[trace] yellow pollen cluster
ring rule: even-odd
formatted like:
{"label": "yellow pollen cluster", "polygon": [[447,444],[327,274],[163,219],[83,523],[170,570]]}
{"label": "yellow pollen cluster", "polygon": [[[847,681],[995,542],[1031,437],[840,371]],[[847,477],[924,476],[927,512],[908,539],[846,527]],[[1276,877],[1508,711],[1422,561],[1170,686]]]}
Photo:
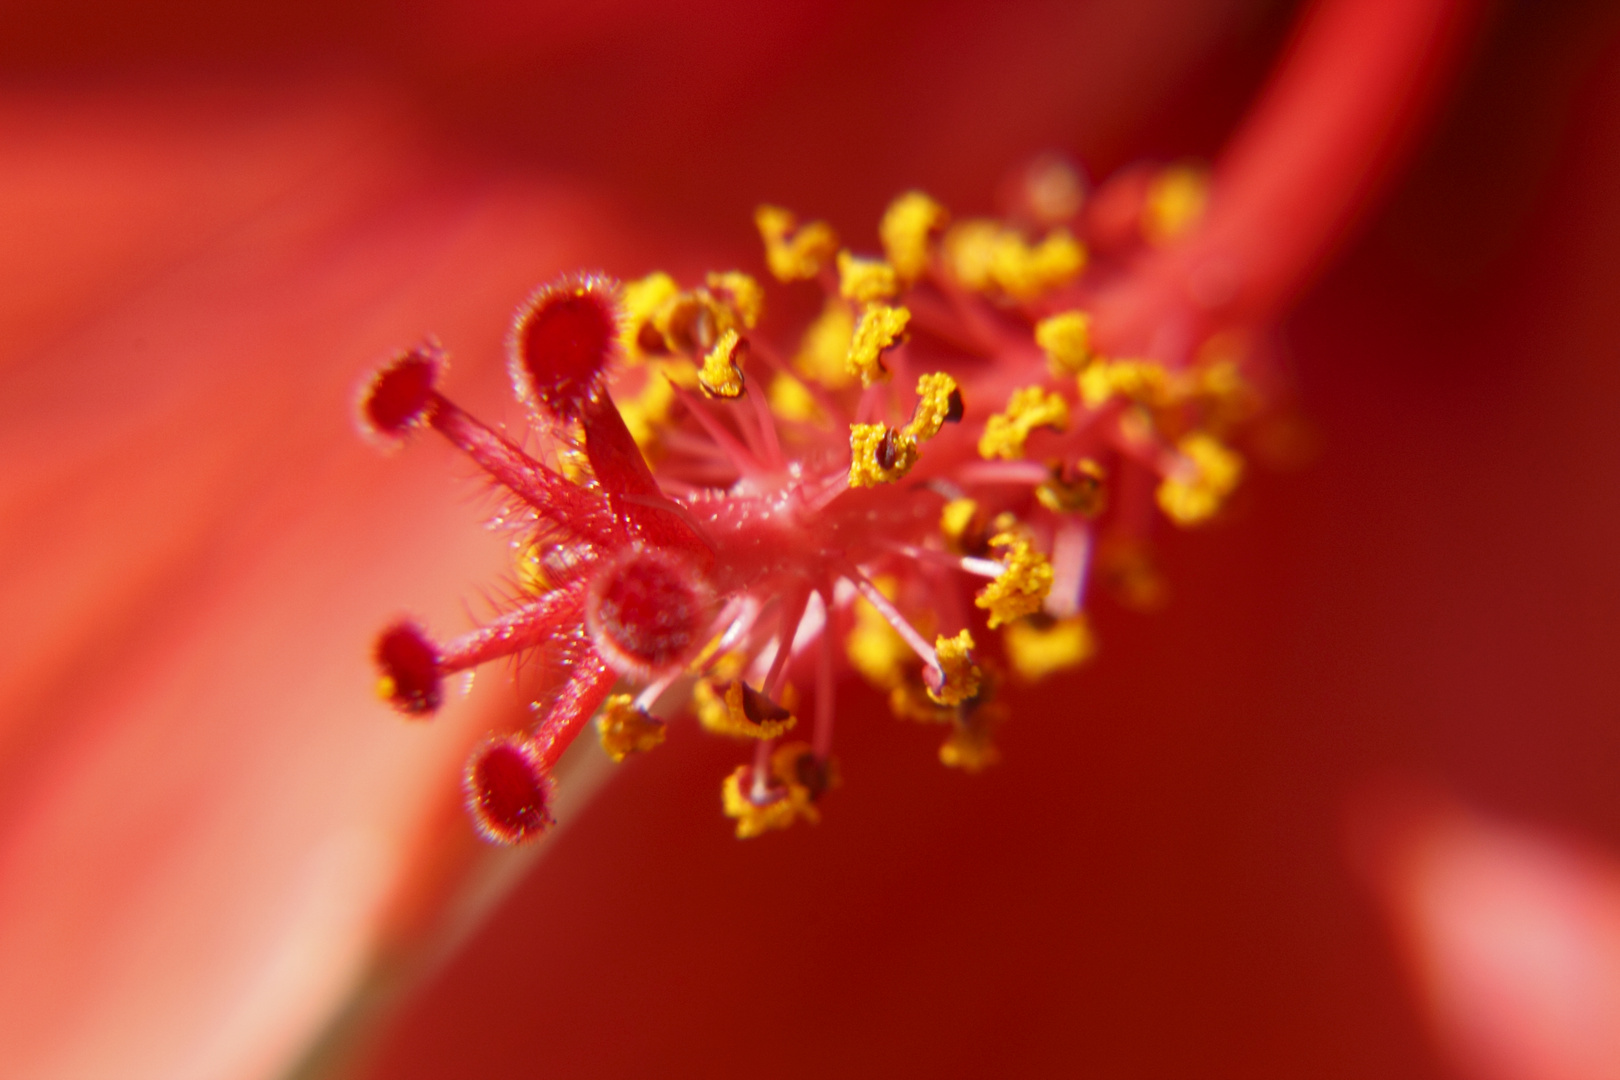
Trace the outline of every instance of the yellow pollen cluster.
{"label": "yellow pollen cluster", "polygon": [[969,630],[964,629],[953,637],[936,636],[935,647],[939,668],[943,678],[939,690],[929,689],[929,697],[942,705],[958,705],[978,695],[983,675],[971,659],[975,643]]}
{"label": "yellow pollen cluster", "polygon": [[1036,343],[1047,355],[1054,375],[1077,375],[1093,357],[1090,347],[1090,316],[1082,312],[1068,311],[1043,319],[1036,324],[1034,334]]}
{"label": "yellow pollen cluster", "polygon": [[1036,550],[1022,532],[1010,529],[998,533],[990,539],[992,548],[1006,549],[1001,559],[1003,570],[994,580],[976,595],[975,605],[989,612],[988,626],[992,629],[1039,610],[1051,588],[1054,578],[1053,569],[1045,556]]}
{"label": "yellow pollen cluster", "polygon": [[1045,623],[1032,619],[1022,619],[1009,625],[1003,635],[1005,651],[1015,673],[1026,682],[1035,682],[1061,671],[1080,665],[1091,658],[1095,651],[1095,640],[1088,621],[1083,613],[1068,618]]}
{"label": "yellow pollen cluster", "polygon": [[889,300],[897,294],[900,286],[894,268],[883,260],[856,257],[845,249],[837,254],[837,264],[840,286],[840,294],[843,298],[863,304]]}
{"label": "yellow pollen cluster", "polygon": [[970,498],[963,497],[949,501],[941,511],[940,529],[953,550],[962,551],[974,546],[967,542],[969,531],[980,519],[978,502]]}
{"label": "yellow pollen cluster", "polygon": [[706,275],[706,285],[711,294],[723,299],[736,314],[744,328],[753,329],[763,315],[764,301],[764,290],[757,280],[745,273],[738,271],[712,272]]}
{"label": "yellow pollen cluster", "polygon": [[780,207],[763,205],[756,209],[755,221],[766,248],[767,265],[776,279],[785,282],[815,278],[839,249],[838,237],[829,225],[820,221],[809,222],[801,226],[792,212]]}
{"label": "yellow pollen cluster", "polygon": [[796,718],[788,708],[771,700],[739,679],[733,679],[718,691],[708,680],[697,682],[693,692],[694,709],[703,727],[710,732],[736,738],[773,739],[790,730],[796,724]]}
{"label": "yellow pollen cluster", "polygon": [[664,361],[647,370],[647,375],[639,392],[629,396],[620,395],[616,402],[625,424],[633,439],[644,452],[651,453],[656,445],[659,431],[666,423],[675,400],[674,379],[690,379],[690,367],[683,361]]}
{"label": "yellow pollen cluster", "polygon": [[698,378],[699,384],[706,395],[713,398],[737,398],[743,393],[744,379],[740,365],[748,350],[747,339],[741,338],[735,329],[728,329],[705,356]]}
{"label": "yellow pollen cluster", "polygon": [[584,437],[583,432],[575,430],[575,446],[561,448],[557,454],[557,468],[565,478],[576,485],[587,486],[594,482],[594,476],[587,456],[584,450]]}
{"label": "yellow pollen cluster", "polygon": [[815,398],[803,382],[786,372],[780,372],[772,379],[767,392],[767,400],[773,414],[782,419],[800,423],[810,423],[819,420],[822,414]]}
{"label": "yellow pollen cluster", "polygon": [[903,477],[915,463],[919,452],[916,439],[885,424],[857,424],[850,425],[851,459],[849,481],[852,487],[871,487],[896,481]]}
{"label": "yellow pollen cluster", "polygon": [[919,401],[912,419],[905,428],[906,433],[920,440],[930,439],[936,435],[945,423],[960,419],[963,403],[956,381],[949,375],[942,373],[931,373],[920,376],[916,389]]}
{"label": "yellow pollen cluster", "polygon": [[[909,646],[882,614],[863,598],[857,597],[853,606],[854,625],[845,639],[846,654],[852,666],[874,686],[891,687],[901,680],[905,666],[915,656]],[[892,577],[880,576],[872,582],[879,592],[892,601],[898,593],[896,581]]]}
{"label": "yellow pollen cluster", "polygon": [[1208,177],[1203,168],[1183,164],[1169,167],[1158,173],[1149,185],[1143,208],[1141,225],[1144,238],[1153,245],[1164,245],[1183,235],[1202,218],[1208,199]]}
{"label": "yellow pollen cluster", "polygon": [[901,279],[907,282],[914,281],[926,271],[929,264],[931,238],[942,229],[948,220],[948,213],[939,203],[920,191],[910,191],[895,199],[889,206],[880,222],[879,234],[887,259]]}
{"label": "yellow pollen cluster", "polygon": [[599,738],[604,749],[618,763],[633,753],[651,750],[666,741],[666,726],[663,721],[653,717],[644,710],[634,707],[630,694],[611,695],[604,703],[598,717]]}
{"label": "yellow pollen cluster", "polygon": [[1184,391],[1180,381],[1158,362],[1145,360],[1097,360],[1085,368],[1079,376],[1079,389],[1082,401],[1089,408],[1098,409],[1116,395],[1152,407],[1168,407],[1183,399]]}
{"label": "yellow pollen cluster", "polygon": [[398,684],[393,676],[385,673],[380,676],[374,684],[374,694],[378,700],[386,703],[393,700],[398,690]]}
{"label": "yellow pollen cluster", "polygon": [[895,344],[910,321],[909,309],[877,303],[866,307],[855,325],[846,360],[846,371],[851,376],[858,376],[863,386],[868,386],[889,376],[881,361],[881,354]]}
{"label": "yellow pollen cluster", "polygon": [[662,350],[667,347],[653,323],[656,314],[679,294],[680,290],[674,279],[666,273],[656,272],[641,279],[625,283],[622,290],[624,317],[621,332],[621,340],[627,357],[633,362],[643,360],[648,352],[643,343],[643,333],[647,335],[646,344]]}
{"label": "yellow pollen cluster", "polygon": [[958,703],[946,704],[939,702],[916,680],[907,680],[894,687],[890,694],[890,710],[899,719],[920,723],[950,725],[953,730],[939,749],[939,760],[947,766],[975,773],[999,761],[999,754],[990,737],[1007,716],[1007,706],[992,700],[995,692],[995,680],[974,669],[975,684],[972,696]]}
{"label": "yellow pollen cluster", "polygon": [[640,362],[652,355],[668,354],[694,358],[711,349],[726,332],[752,329],[762,315],[764,295],[759,283],[743,272],[708,273],[705,286],[683,291],[670,276],[659,271],[624,286],[623,297],[625,316],[620,336],[627,356],[632,362]]}
{"label": "yellow pollen cluster", "polygon": [[1087,517],[1095,517],[1101,513],[1106,503],[1105,472],[1096,461],[1082,458],[1071,472],[1056,460],[1049,464],[1049,477],[1035,488],[1036,499],[1043,507],[1056,513],[1077,514]]}
{"label": "yellow pollen cluster", "polygon": [[983,458],[1013,460],[1023,456],[1027,438],[1038,427],[1048,427],[1061,431],[1069,421],[1068,403],[1059,395],[1035,385],[1014,391],[1005,411],[988,417],[977,449]]}
{"label": "yellow pollen cluster", "polygon": [[[773,830],[785,829],[801,819],[812,824],[819,823],[820,815],[814,803],[822,790],[837,783],[832,761],[817,763],[809,745],[795,741],[779,747],[771,756],[770,779],[764,800],[756,802],[754,798],[753,769],[749,766],[740,766],[729,775],[722,785],[723,813],[736,820],[736,836],[740,839],[751,839]],[[804,780],[807,773],[819,774],[819,785],[814,788]]]}
{"label": "yellow pollen cluster", "polygon": [[1206,433],[1195,432],[1178,441],[1177,449],[1183,459],[1179,467],[1161,481],[1156,493],[1159,506],[1176,523],[1185,526],[1196,525],[1212,517],[1241,479],[1243,458]]}
{"label": "yellow pollen cluster", "polygon": [[800,374],[834,391],[849,385],[853,377],[847,366],[855,325],[855,318],[851,306],[837,297],[829,296],[821,312],[806,329],[792,364]]}
{"label": "yellow pollen cluster", "polygon": [[520,549],[515,560],[515,567],[519,585],[524,591],[533,595],[542,595],[551,590],[552,584],[546,572],[543,560],[543,547],[538,544],[531,544]]}
{"label": "yellow pollen cluster", "polygon": [[939,751],[939,758],[942,764],[972,774],[979,773],[1000,761],[1000,751],[991,740],[994,728],[1003,716],[1000,709],[981,711],[965,722],[958,723]]}
{"label": "yellow pollen cluster", "polygon": [[954,225],[945,235],[942,247],[953,277],[966,289],[983,293],[1000,292],[1017,301],[1032,300],[1073,280],[1086,267],[1086,249],[1064,228],[1055,229],[1033,246],[1018,232],[992,219],[971,219]]}
{"label": "yellow pollen cluster", "polygon": [[531,595],[544,595],[554,587],[553,575],[560,574],[565,577],[577,572],[588,558],[576,544],[540,540],[517,549],[515,560],[515,569],[519,585]]}
{"label": "yellow pollen cluster", "polygon": [[1249,418],[1258,407],[1258,396],[1245,377],[1237,361],[1228,357],[1197,365],[1191,374],[1194,394],[1202,399],[1209,424],[1231,424]]}
{"label": "yellow pollen cluster", "polygon": [[944,372],[921,375],[917,385],[919,400],[912,418],[904,428],[896,430],[884,424],[851,424],[851,461],[849,479],[852,487],[868,487],[896,481],[908,473],[918,458],[920,442],[934,437],[945,423],[961,418],[962,402],[955,380]]}
{"label": "yellow pollen cluster", "polygon": [[920,723],[950,723],[956,720],[964,707],[959,705],[945,705],[934,700],[920,679],[914,676],[903,679],[891,688],[889,700],[891,712],[897,719]]}

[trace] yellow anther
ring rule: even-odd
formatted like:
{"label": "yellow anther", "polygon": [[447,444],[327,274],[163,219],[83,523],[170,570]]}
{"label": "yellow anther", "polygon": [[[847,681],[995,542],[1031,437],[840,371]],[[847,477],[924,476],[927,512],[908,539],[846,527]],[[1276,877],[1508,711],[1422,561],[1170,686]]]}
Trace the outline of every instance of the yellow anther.
{"label": "yellow anther", "polygon": [[838,297],[829,295],[821,313],[805,330],[793,362],[794,369],[802,375],[831,389],[839,389],[853,381],[847,363],[856,322],[852,308]]}
{"label": "yellow anther", "polygon": [[767,390],[767,400],[773,413],[782,419],[804,423],[814,422],[821,418],[821,411],[814,397],[800,380],[785,372],[779,372],[773,379]]}
{"label": "yellow anther", "polygon": [[1008,295],[1017,300],[1034,299],[1073,280],[1085,268],[1087,251],[1065,229],[1054,229],[1035,247],[1030,247],[1014,236],[1018,243],[1004,242],[998,246],[994,271],[997,282]]}
{"label": "yellow anther", "polygon": [[517,554],[515,567],[519,585],[524,591],[533,595],[541,595],[550,591],[553,585],[544,563],[544,548],[538,544],[530,544],[520,549]]}
{"label": "yellow anther", "polygon": [[934,437],[946,422],[954,422],[961,419],[964,405],[956,382],[949,374],[932,373],[920,376],[917,385],[918,403],[911,420],[904,429],[905,433],[919,440],[925,440]]}
{"label": "yellow anther", "polygon": [[1105,472],[1098,463],[1090,459],[1081,459],[1071,471],[1058,461],[1049,463],[1049,478],[1036,487],[1035,496],[1042,506],[1056,513],[1071,513],[1093,518],[1101,513],[1106,503]]}
{"label": "yellow anther", "polygon": [[809,801],[815,801],[821,794],[841,784],[836,759],[829,757],[824,760],[817,758],[810,744],[800,741],[781,744],[772,754],[771,765],[773,776],[785,786],[803,788]]}
{"label": "yellow anther", "polygon": [[1119,413],[1116,435],[1121,444],[1131,447],[1139,447],[1145,450],[1158,448],[1162,442],[1153,415],[1145,406],[1133,405]]}
{"label": "yellow anther", "polygon": [[979,454],[986,459],[1000,458],[1010,460],[1022,457],[1028,437],[1038,427],[1048,427],[1061,431],[1069,421],[1068,403],[1057,393],[1047,391],[1038,386],[1031,386],[1016,391],[1011,395],[1006,410],[988,418],[978,445]]}
{"label": "yellow anther", "polygon": [[1242,457],[1206,433],[1194,431],[1176,443],[1181,459],[1176,468],[1162,480],[1157,490],[1157,500],[1164,513],[1179,525],[1188,526],[1199,524],[1213,516],[1240,480],[1243,466]]}
{"label": "yellow anther", "polygon": [[892,483],[903,477],[915,463],[918,454],[916,438],[883,424],[850,424],[851,458],[849,480],[851,487],[872,487],[882,483]]}
{"label": "yellow anther", "polygon": [[942,705],[958,705],[980,693],[982,673],[972,659],[972,651],[975,644],[970,632],[964,629],[950,639],[940,635],[936,637],[935,648],[942,680],[939,688],[929,687],[929,697]]}
{"label": "yellow anther", "polygon": [[1034,335],[1037,345],[1046,353],[1054,375],[1078,374],[1092,358],[1090,343],[1090,316],[1080,311],[1069,311],[1046,318],[1036,324]]}
{"label": "yellow anther", "polygon": [[[734,649],[721,653],[720,649],[723,641],[723,635],[716,635],[704,647],[689,665],[688,670],[693,675],[707,674],[709,682],[715,685],[722,685],[740,676],[748,665],[749,657],[744,653]],[[694,700],[721,701],[719,697],[711,691],[707,691],[700,683],[694,687]]]}
{"label": "yellow anther", "polygon": [[854,329],[846,359],[846,370],[849,375],[859,377],[864,387],[889,377],[881,362],[882,353],[896,344],[910,320],[909,309],[881,304],[873,304],[864,308]]}
{"label": "yellow anther", "polygon": [[992,732],[1007,716],[1006,706],[992,700],[995,693],[995,679],[975,667],[971,669],[973,683],[968,697],[943,703],[913,677],[891,688],[890,699],[891,712],[899,719],[922,723],[952,725],[952,732],[940,749],[939,756],[943,764],[971,772],[977,772],[1000,759],[990,740]]}
{"label": "yellow anther", "polygon": [[516,552],[515,567],[520,586],[531,594],[542,595],[556,586],[558,582],[572,577],[581,571],[590,558],[578,545],[564,542],[540,541],[523,546]]}
{"label": "yellow anther", "polygon": [[978,218],[964,220],[952,226],[944,236],[943,254],[952,276],[963,287],[976,292],[988,292],[996,286],[994,275],[995,250],[1003,231],[1001,224],[995,220]]}
{"label": "yellow anther", "polygon": [[596,481],[588,459],[583,449],[569,447],[560,449],[557,454],[558,471],[570,482],[582,486],[589,486]]}
{"label": "yellow anther", "polygon": [[764,292],[757,280],[745,273],[738,271],[710,272],[706,277],[706,285],[711,294],[732,311],[743,329],[754,329],[763,313]]}
{"label": "yellow anther", "polygon": [[898,719],[921,723],[950,723],[956,721],[961,710],[959,706],[942,704],[934,700],[919,678],[907,677],[891,687],[889,701],[892,714]]}
{"label": "yellow anther", "polygon": [[733,399],[739,397],[745,388],[741,364],[748,351],[747,339],[741,338],[735,329],[724,332],[711,350],[706,354],[698,378],[700,387],[708,397]]}
{"label": "yellow anther", "polygon": [[1078,378],[1078,386],[1081,402],[1089,409],[1098,409],[1114,396],[1115,391],[1113,375],[1114,362],[1101,360],[1085,368]]}
{"label": "yellow anther", "polygon": [[839,249],[837,234],[825,222],[815,221],[800,225],[792,212],[779,207],[763,205],[756,210],[755,221],[765,245],[768,266],[774,276],[784,282],[814,278]]}
{"label": "yellow anther", "polygon": [[946,766],[960,769],[971,774],[980,772],[1000,761],[1000,753],[991,740],[993,724],[987,716],[985,721],[960,723],[939,749],[939,760]]}
{"label": "yellow anther", "polygon": [[1242,367],[1248,345],[1237,333],[1221,332],[1213,335],[1199,348],[1191,374],[1192,391],[1207,403],[1206,423],[1213,425],[1227,425],[1249,418],[1258,410],[1259,397],[1244,375]]}
{"label": "yellow anther", "polygon": [[1083,613],[1068,618],[1048,623],[1035,619],[1018,620],[1007,627],[1003,637],[1006,654],[1016,674],[1025,681],[1034,682],[1053,674],[1082,664],[1095,654],[1095,641],[1090,625]]}
{"label": "yellow anther", "polygon": [[722,693],[714,689],[714,685],[709,680],[701,680],[694,684],[692,694],[692,709],[703,728],[713,733],[730,733],[730,715]]}
{"label": "yellow anther", "polygon": [[892,299],[899,292],[899,284],[894,268],[884,260],[856,257],[846,250],[841,250],[836,257],[840,283],[840,295],[845,299],[864,304]]}
{"label": "yellow anther", "polygon": [[[722,789],[722,802],[725,815],[736,820],[736,836],[740,839],[751,839],[770,831],[789,828],[801,815],[801,808],[792,798],[790,793],[781,789],[769,789],[763,802],[755,802],[752,796],[752,767],[744,765],[737,768],[724,781]],[[819,815],[813,806],[804,806],[810,813],[806,817],[816,821]]]}
{"label": "yellow anther", "polygon": [[978,538],[970,536],[970,531],[982,530],[983,522],[977,501],[964,497],[948,501],[941,512],[940,529],[953,550],[968,550],[978,546],[970,542]]}
{"label": "yellow anther", "polygon": [[374,693],[377,699],[383,702],[392,702],[398,691],[398,684],[392,676],[385,674],[380,676],[374,684]]}
{"label": "yellow anther", "polygon": [[888,260],[902,281],[910,282],[921,276],[927,269],[930,257],[930,242],[933,235],[943,228],[948,219],[948,213],[939,203],[920,191],[910,191],[896,198],[888,207],[880,223],[879,234]]}
{"label": "yellow anther", "polygon": [[1098,408],[1117,395],[1151,407],[1166,407],[1177,403],[1185,397],[1185,383],[1155,361],[1143,360],[1099,361],[1090,364],[1081,372],[1078,382],[1081,399],[1088,408]]}
{"label": "yellow anther", "polygon": [[659,432],[668,420],[670,411],[675,399],[674,389],[670,379],[663,372],[671,365],[666,362],[647,370],[647,377],[639,391],[632,396],[626,396],[617,402],[620,413],[633,439],[644,453],[652,451],[656,445]]}
{"label": "yellow anther", "polygon": [[[854,624],[845,640],[846,654],[852,666],[871,683],[880,687],[895,686],[903,677],[905,667],[915,655],[900,635],[881,613],[863,598],[857,597],[853,606]],[[873,583],[883,595],[892,601],[897,594],[897,583],[892,577],[880,576]]]}
{"label": "yellow anther", "polygon": [[796,718],[791,711],[738,679],[734,679],[717,690],[710,680],[699,681],[693,688],[694,709],[702,726],[708,731],[737,738],[774,739],[795,726]]}
{"label": "yellow anther", "polygon": [[621,334],[621,339],[627,358],[633,362],[643,360],[649,352],[661,352],[667,348],[662,332],[655,326],[655,319],[661,309],[678,295],[679,289],[674,279],[666,273],[656,272],[642,279],[625,283],[622,293],[625,313]]}
{"label": "yellow anther", "polygon": [[1031,245],[1016,231],[989,219],[973,219],[955,225],[945,235],[944,250],[953,275],[962,286],[976,292],[1000,291],[1016,300],[1032,300],[1071,281],[1083,270],[1086,263],[1086,249],[1064,228],[1053,229],[1039,244]]}
{"label": "yellow anther", "polygon": [[728,776],[722,787],[723,813],[737,821],[736,834],[739,839],[753,838],[771,830],[784,829],[801,819],[815,825],[821,819],[815,801],[823,792],[837,783],[836,768],[831,760],[823,762],[817,759],[807,744],[795,742],[782,745],[772,753],[769,782],[764,787],[763,798],[756,801],[756,786],[752,766],[741,766]]}
{"label": "yellow anther", "polygon": [[1161,408],[1177,404],[1185,399],[1188,388],[1186,379],[1171,372],[1160,364],[1149,361],[1117,363],[1114,378],[1116,392],[1150,407]]}
{"label": "yellow anther", "polygon": [[633,706],[631,696],[627,694],[611,695],[604,703],[598,717],[599,736],[603,747],[615,761],[622,761],[632,753],[648,751],[663,743],[666,736],[666,723]]}
{"label": "yellow anther", "polygon": [[1198,393],[1223,405],[1235,403],[1246,397],[1251,396],[1252,392],[1238,364],[1231,360],[1220,360],[1198,368],[1196,372],[1196,388]]}
{"label": "yellow anther", "polygon": [[893,429],[884,424],[851,424],[851,450],[850,483],[852,487],[868,487],[899,480],[913,467],[919,455],[919,443],[936,435],[944,423],[959,420],[962,414],[962,401],[954,379],[942,372],[921,376],[917,386],[919,400],[911,420],[903,429]]}
{"label": "yellow anther", "polygon": [[1142,231],[1145,239],[1156,245],[1166,244],[1184,234],[1202,218],[1208,199],[1208,176],[1205,170],[1197,166],[1182,164],[1169,167],[1159,172],[1148,187],[1142,214]]}
{"label": "yellow anther", "polygon": [[[662,336],[664,347],[670,351],[690,355],[709,351],[727,329],[735,329],[737,318],[734,311],[704,290],[682,291],[663,303],[654,314],[651,326]],[[649,336],[644,329],[643,341]]]}
{"label": "yellow anther", "polygon": [[1046,556],[1036,550],[1023,532],[1014,529],[1003,531],[991,538],[991,547],[1006,549],[1001,558],[1002,572],[975,596],[975,605],[989,612],[989,626],[992,630],[1023,616],[1039,611],[1053,583],[1054,572]]}

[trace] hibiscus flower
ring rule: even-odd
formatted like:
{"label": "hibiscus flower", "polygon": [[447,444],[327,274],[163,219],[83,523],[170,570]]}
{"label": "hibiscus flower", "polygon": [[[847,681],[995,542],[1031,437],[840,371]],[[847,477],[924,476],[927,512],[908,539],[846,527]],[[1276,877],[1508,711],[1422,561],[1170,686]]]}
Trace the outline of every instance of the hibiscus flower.
{"label": "hibiscus flower", "polygon": [[[642,29],[495,8],[422,13],[385,48],[352,16],[325,48],[366,54],[392,75],[363,83],[261,81],[231,93],[136,66],[113,94],[42,78],[10,93],[15,220],[5,333],[6,610],[14,612],[6,678],[0,936],[7,1067],[22,1075],[273,1075],[299,1059],[358,988],[392,986],[391,959],[469,917],[446,882],[512,871],[523,858],[485,860],[445,779],[487,727],[512,724],[519,700],[502,678],[482,678],[454,718],[404,730],[369,706],[366,646],[379,615],[406,606],[442,623],[506,555],[441,457],[373,458],[352,443],[345,408],[363,363],[428,330],[456,344],[458,397],[500,419],[498,357],[511,303],[535,283],[575,268],[703,270],[716,246],[743,251],[748,210],[766,197],[858,222],[912,182],[964,206],[983,199],[1005,163],[1039,144],[1072,140],[1101,171],[1141,153],[1211,151],[1253,84],[1271,23],[1243,34],[1196,5],[1119,5],[1052,30],[1050,11],[997,14],[894,8],[847,24],[812,6],[771,15],[611,13]],[[1615,338],[1595,299],[1609,198],[1570,178],[1518,248],[1498,220],[1518,192],[1449,219],[1428,212],[1477,186],[1445,171],[1444,143],[1393,211],[1288,325],[1325,450],[1312,471],[1267,481],[1230,527],[1166,548],[1176,604],[1150,620],[1110,619],[1098,665],[1055,691],[1066,705],[1007,728],[1004,767],[972,780],[941,773],[870,699],[839,726],[849,780],[823,825],[741,850],[718,825],[712,778],[725,751],[690,739],[632,763],[588,816],[563,803],[545,862],[406,1012],[374,1068],[382,1076],[525,1067],[550,1072],[1027,1072],[1401,1073],[1426,1062],[1369,912],[1351,890],[1334,838],[1346,791],[1374,766],[1413,760],[1520,806],[1602,830],[1607,795],[1559,782],[1605,743],[1583,716],[1611,702],[1592,666],[1595,615],[1542,629],[1553,613],[1602,610],[1612,470],[1595,450],[1605,374],[1590,354]],[[96,56],[307,56],[313,21],[296,14],[261,46],[226,21],[173,35],[90,36]],[[1257,195],[1242,234],[1272,237],[1266,304],[1302,287],[1319,249],[1291,250]],[[1480,715],[1501,729],[1483,765],[1404,751],[1408,723],[1450,748],[1477,742]],[[1549,715],[1562,743],[1528,766],[1511,753],[1522,714]],[[1517,256],[1471,280],[1447,255],[1458,236]],[[36,65],[59,74],[78,56],[45,26]],[[1167,90],[1199,63],[1223,67],[1190,103]],[[1527,692],[1559,672],[1576,690],[1549,702]],[[1450,331],[1422,302],[1447,298],[1464,329]],[[872,164],[848,181],[849,146],[866,147]],[[1589,88],[1585,132],[1609,115]],[[1519,117],[1559,114],[1533,92]],[[1525,373],[1531,348],[1564,361]],[[1491,620],[1504,596],[1522,631]],[[1156,113],[1162,142],[1130,135]],[[1511,682],[1510,655],[1541,677]],[[1565,154],[1565,175],[1601,175]]]}

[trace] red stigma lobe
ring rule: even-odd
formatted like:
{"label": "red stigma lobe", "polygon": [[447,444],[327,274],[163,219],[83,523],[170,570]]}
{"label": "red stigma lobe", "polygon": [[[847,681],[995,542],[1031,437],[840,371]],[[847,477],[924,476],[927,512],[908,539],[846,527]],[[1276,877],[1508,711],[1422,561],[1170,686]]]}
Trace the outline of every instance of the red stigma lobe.
{"label": "red stigma lobe", "polygon": [[419,627],[412,623],[402,622],[385,631],[380,637],[375,648],[375,658],[381,673],[378,686],[379,695],[407,715],[424,716],[437,710],[442,702],[442,662],[438,651]]}
{"label": "red stigma lobe", "polygon": [[488,839],[505,844],[514,844],[533,837],[550,826],[553,820],[549,810],[550,782],[539,753],[529,741],[510,736],[491,743],[475,753],[468,767],[466,782],[467,802],[479,829]]}
{"label": "red stigma lobe", "polygon": [[691,562],[678,555],[657,549],[631,549],[596,571],[588,590],[585,607],[586,624],[601,655],[619,672],[639,675],[669,669],[689,656],[700,645],[712,613],[711,591]]}
{"label": "red stigma lobe", "polygon": [[392,439],[401,439],[425,421],[432,412],[435,387],[443,367],[443,355],[435,343],[428,342],[398,356],[371,379],[362,396],[361,417],[365,428],[377,435]]}
{"label": "red stigma lobe", "polygon": [[617,350],[618,326],[616,302],[611,285],[598,278],[569,279],[537,292],[519,314],[509,342],[512,378],[519,394],[531,408],[572,420],[597,393]]}

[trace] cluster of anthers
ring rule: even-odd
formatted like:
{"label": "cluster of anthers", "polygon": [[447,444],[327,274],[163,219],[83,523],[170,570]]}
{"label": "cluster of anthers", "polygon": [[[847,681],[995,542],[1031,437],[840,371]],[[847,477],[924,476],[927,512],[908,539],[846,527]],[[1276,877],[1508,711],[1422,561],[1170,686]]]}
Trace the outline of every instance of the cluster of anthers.
{"label": "cluster of anthers", "polygon": [[432,340],[390,359],[367,383],[360,406],[366,429],[389,441],[432,426],[508,492],[519,585],[509,611],[450,641],[401,620],[376,643],[382,697],[418,717],[439,709],[447,677],[497,658],[538,651],[556,675],[526,731],[493,739],[475,752],[464,777],[469,807],[485,837],[510,844],[549,826],[550,768],[594,714],[604,750],[616,760],[663,743],[669,718],[687,703],[705,729],[753,744],[753,755],[723,781],[722,806],[742,838],[819,817],[818,802],[834,784],[835,685],[843,661],[887,695],[897,717],[944,727],[941,761],[972,773],[994,762],[1001,679],[1035,680],[1086,661],[1094,646],[1086,614],[1088,577],[1098,577],[1128,606],[1153,607],[1163,590],[1146,550],[1154,506],[1178,526],[1212,517],[1238,482],[1243,462],[1229,440],[1260,404],[1242,350],[1220,333],[1155,358],[1101,356],[1093,347],[1088,297],[1129,272],[1135,251],[1172,238],[1196,219],[1203,191],[1198,173],[1175,167],[1142,184],[1130,243],[1090,236],[1074,184],[1010,220],[950,220],[944,208],[920,191],[899,196],[880,220],[881,257],[852,254],[828,226],[767,205],[755,214],[772,276],[820,285],[825,304],[786,351],[759,334],[765,292],[748,273],[713,273],[689,288],[660,272],[622,285],[601,276],[570,276],[535,292],[519,310],[509,338],[509,373],[533,426],[525,445],[473,418],[438,392],[446,356]]}

